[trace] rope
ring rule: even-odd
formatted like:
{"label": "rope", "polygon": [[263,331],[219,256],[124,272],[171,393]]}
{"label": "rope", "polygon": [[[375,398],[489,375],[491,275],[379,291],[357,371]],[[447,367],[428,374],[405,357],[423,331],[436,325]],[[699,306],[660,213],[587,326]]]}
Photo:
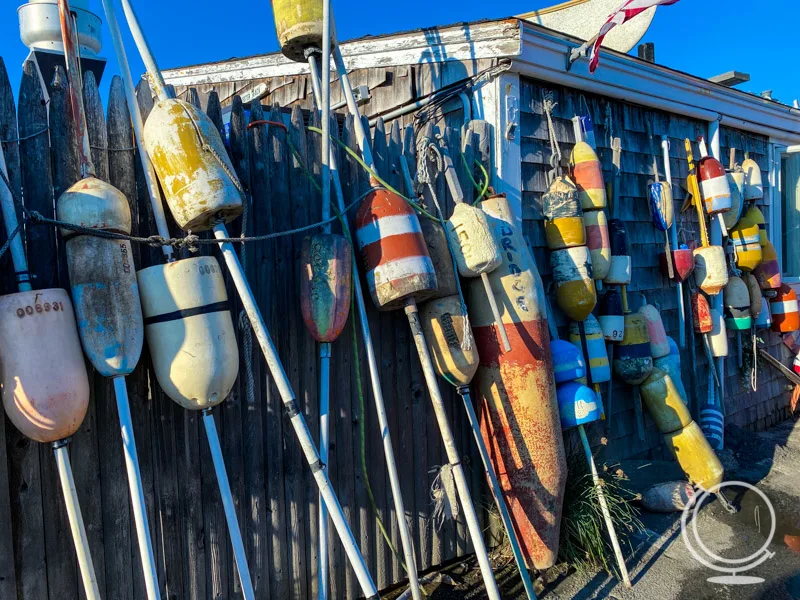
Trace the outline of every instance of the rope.
{"label": "rope", "polygon": [[488,197],[489,179],[488,174],[482,163],[474,158],[473,163],[480,168],[484,178],[481,183],[476,182],[471,172],[471,169],[463,152],[460,153],[462,162],[465,168],[467,175],[478,194],[478,198],[473,203],[473,205],[477,205],[484,197]]}
{"label": "rope", "polygon": [[562,172],[561,162],[562,160],[562,155],[556,134],[552,117],[552,112],[557,104],[553,99],[553,92],[545,90],[544,95],[544,99],[543,106],[548,126],[549,143],[552,155],[550,163],[555,171],[557,176],[561,176]]}
{"label": "rope", "polygon": [[18,224],[12,232],[6,241],[0,249],[0,258],[3,257],[10,247],[12,242],[16,236],[20,234],[21,230],[21,226]]}
{"label": "rope", "polygon": [[38,131],[28,135],[15,138],[5,139],[0,139],[0,143],[5,143],[3,144],[12,143],[16,143],[28,140],[43,134],[49,131],[49,126],[46,127]]}

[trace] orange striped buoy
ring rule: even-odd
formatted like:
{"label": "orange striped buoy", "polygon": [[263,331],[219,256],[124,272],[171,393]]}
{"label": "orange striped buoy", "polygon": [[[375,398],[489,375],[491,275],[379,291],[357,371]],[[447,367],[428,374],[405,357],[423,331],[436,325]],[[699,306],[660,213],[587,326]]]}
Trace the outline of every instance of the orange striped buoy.
{"label": "orange striped buoy", "polygon": [[800,314],[798,314],[798,300],[795,292],[788,284],[782,284],[778,290],[777,295],[769,300],[769,306],[772,319],[771,329],[776,332],[784,333],[797,331],[800,327]]}
{"label": "orange striped buoy", "polygon": [[611,252],[608,225],[608,220],[604,210],[592,210],[584,213],[583,217],[585,225],[586,235],[586,245],[590,252],[594,279],[600,281],[604,280],[608,275],[610,267]]}
{"label": "orange striped buoy", "polygon": [[574,182],[577,187],[583,210],[595,210],[605,208],[607,204],[606,192],[600,162],[593,148],[587,142],[577,142],[573,149],[570,160]]}

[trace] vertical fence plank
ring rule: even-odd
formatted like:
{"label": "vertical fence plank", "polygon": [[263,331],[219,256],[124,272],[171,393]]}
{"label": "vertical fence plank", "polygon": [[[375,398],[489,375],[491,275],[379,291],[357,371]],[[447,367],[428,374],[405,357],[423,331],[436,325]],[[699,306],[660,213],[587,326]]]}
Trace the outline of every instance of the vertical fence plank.
{"label": "vertical fence plank", "polygon": [[[54,459],[49,446],[36,444],[23,436],[11,425],[10,421],[6,421],[7,446],[10,450],[9,457],[11,505],[15,523],[14,556],[17,575],[17,600],[40,600],[48,598],[48,581],[49,557],[56,563],[59,559],[46,550],[45,527],[55,521],[66,524],[66,512],[62,506],[59,486],[46,487],[41,477],[40,461],[54,469]],[[36,65],[26,61],[20,86],[18,118],[20,137],[28,138],[20,142],[20,153],[26,158],[21,171],[21,180],[28,208],[52,217],[54,213],[50,175],[47,109],[40,85]],[[26,238],[30,270],[36,277],[33,282],[35,288],[40,289],[58,286],[55,230],[48,227],[33,227]],[[64,590],[72,594],[77,589],[66,577]],[[64,533],[69,531],[65,524]]]}

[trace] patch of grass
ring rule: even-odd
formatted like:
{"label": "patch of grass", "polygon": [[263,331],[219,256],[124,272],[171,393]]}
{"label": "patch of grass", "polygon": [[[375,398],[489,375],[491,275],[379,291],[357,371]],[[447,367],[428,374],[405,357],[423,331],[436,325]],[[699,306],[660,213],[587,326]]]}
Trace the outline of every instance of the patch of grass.
{"label": "patch of grass", "polygon": [[[603,569],[610,574],[616,574],[616,562],[599,503],[597,489],[593,483],[586,459],[581,448],[577,446],[567,455],[568,474],[561,526],[561,536],[559,550],[559,559],[581,572]],[[631,546],[629,539],[631,535],[645,529],[638,517],[639,511],[630,503],[636,496],[625,485],[625,479],[613,468],[604,469],[599,465],[598,470],[613,523],[624,555],[630,554]]]}

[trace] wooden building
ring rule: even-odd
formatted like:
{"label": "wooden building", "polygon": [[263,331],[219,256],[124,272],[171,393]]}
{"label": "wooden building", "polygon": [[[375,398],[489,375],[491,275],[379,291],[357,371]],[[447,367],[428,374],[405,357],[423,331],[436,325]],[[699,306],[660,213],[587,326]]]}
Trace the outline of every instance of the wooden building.
{"label": "wooden building", "polygon": [[[683,200],[687,166],[683,140],[706,136],[714,153],[726,157],[731,146],[755,159],[762,169],[766,192],[760,205],[767,219],[770,238],[783,254],[786,277],[800,276],[785,229],[795,222],[797,167],[789,152],[800,143],[800,110],[615,52],[605,52],[596,75],[589,75],[584,60],[565,70],[567,51],[580,42],[516,18],[435,27],[343,43],[342,50],[354,84],[369,96],[361,106],[373,126],[373,144],[381,175],[402,189],[399,161],[405,128],[421,110],[435,122],[455,157],[461,146],[461,126],[470,119],[487,120],[491,134],[485,157],[494,189],[509,196],[547,286],[551,279],[542,223],[541,199],[550,162],[544,94],[555,99],[554,129],[565,158],[575,142],[572,116],[590,114],[605,174],[611,171],[610,130],[623,140],[620,216],[628,226],[634,265],[630,297],[641,293],[660,308],[668,333],[677,338],[678,308],[674,285],[661,276],[657,263],[664,236],[653,227],[645,195],[652,172],[651,136],[668,135],[675,200]],[[316,598],[317,492],[258,352],[242,353],[240,380],[230,398],[215,412],[258,598]],[[276,53],[164,71],[180,96],[204,108],[220,126],[229,121],[230,152],[249,197],[247,234],[256,235],[298,228],[319,219],[319,198],[286,138],[311,165],[320,141],[306,126],[314,100],[306,68]],[[240,597],[212,467],[198,417],[171,403],[158,387],[145,354],[129,385],[163,597],[196,600]],[[25,440],[8,421],[0,431],[0,599],[40,600],[79,597],[80,584],[50,451]],[[445,460],[404,315],[370,312],[404,496],[422,570],[471,552],[463,519],[435,526],[429,489],[436,470]],[[334,350],[330,475],[373,575],[381,589],[404,579],[402,567],[382,537],[375,514],[386,524],[395,547],[399,542],[363,354],[360,350],[360,381],[355,374],[352,319]],[[89,418],[73,440],[73,462],[103,596],[117,600],[144,597],[110,384],[95,375]],[[13,184],[31,208],[52,216],[52,201],[78,174],[60,146],[65,125],[54,94],[48,119],[28,65],[17,101],[0,72],[0,133]],[[317,430],[316,345],[303,329],[298,307],[296,270],[302,235],[244,246],[247,273],[312,430]],[[106,122],[97,90],[87,83],[97,164],[109,166],[98,173],[128,193],[139,234],[154,233],[141,175],[132,150],[120,86],[112,86]],[[765,366],[758,371],[758,392],[752,392],[732,341],[724,375],[726,423],[758,431],[789,417],[787,380]],[[644,441],[637,436],[631,389],[617,383],[610,439],[598,451],[602,460],[669,457],[661,437],[648,416]],[[497,539],[479,461],[457,395],[442,385],[489,537]],[[68,285],[55,232],[35,227],[26,232],[32,270],[40,278],[37,285]],[[707,396],[706,362],[700,340],[690,333],[683,361],[684,381],[696,406]],[[334,534],[330,546],[333,598],[358,598],[358,588]],[[347,197],[353,201],[366,183],[363,171],[340,151]],[[683,240],[697,240],[697,217],[690,211],[676,218]],[[764,332],[765,346],[786,363],[791,354],[777,334]],[[135,258],[140,269],[158,260],[157,251],[142,247]],[[248,120],[282,120],[291,127],[246,127]],[[353,147],[352,124],[340,119],[340,139]],[[3,294],[11,291],[8,257],[3,257]],[[153,100],[144,90],[139,99],[146,112]],[[334,104],[342,100],[338,86],[332,86]]]}

